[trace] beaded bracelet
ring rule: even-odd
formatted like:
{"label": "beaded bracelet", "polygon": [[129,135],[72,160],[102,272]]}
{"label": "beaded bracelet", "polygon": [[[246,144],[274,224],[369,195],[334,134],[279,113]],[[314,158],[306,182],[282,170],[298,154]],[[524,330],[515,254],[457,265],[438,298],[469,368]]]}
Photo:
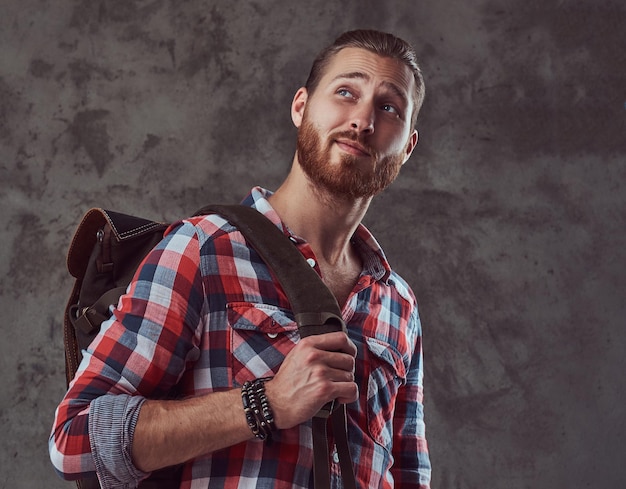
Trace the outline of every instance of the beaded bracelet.
{"label": "beaded bracelet", "polygon": [[265,440],[271,443],[271,432],[276,430],[273,413],[265,392],[265,382],[270,379],[266,377],[251,381],[246,381],[242,387],[242,401],[247,423],[254,435],[261,440]]}

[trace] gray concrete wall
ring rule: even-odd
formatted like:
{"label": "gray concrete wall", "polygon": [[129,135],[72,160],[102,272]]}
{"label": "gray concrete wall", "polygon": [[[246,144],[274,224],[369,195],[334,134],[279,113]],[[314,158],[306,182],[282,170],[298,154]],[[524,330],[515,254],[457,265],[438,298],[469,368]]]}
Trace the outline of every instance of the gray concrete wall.
{"label": "gray concrete wall", "polygon": [[626,261],[626,9],[622,0],[540,0],[288,1],[1,0],[0,7],[0,299],[1,311],[0,488],[72,487],[57,480],[47,457],[47,439],[55,406],[64,392],[61,310],[71,285],[63,261],[73,229],[84,211],[95,205],[167,220],[187,214],[209,201],[237,201],[256,183],[275,189],[288,169],[295,143],[288,108],[293,93],[303,83],[313,54],[343,30],[362,26],[391,30],[415,44],[422,62],[429,92],[419,125],[421,141],[395,185],[376,201],[366,221],[386,248],[392,264],[411,282],[419,298],[425,332],[427,425],[433,465],[433,487],[442,489],[517,488],[620,488],[626,485],[625,443]]}

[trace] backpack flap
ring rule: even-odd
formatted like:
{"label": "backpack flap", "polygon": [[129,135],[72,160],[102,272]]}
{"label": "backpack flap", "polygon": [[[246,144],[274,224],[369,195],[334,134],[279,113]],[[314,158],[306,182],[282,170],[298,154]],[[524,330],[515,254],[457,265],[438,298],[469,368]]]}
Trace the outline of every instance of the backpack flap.
{"label": "backpack flap", "polygon": [[67,255],[67,264],[70,274],[76,279],[72,293],[67,305],[64,322],[66,355],[66,366],[68,381],[72,378],[82,357],[81,351],[86,348],[98,332],[102,322],[110,317],[109,307],[117,303],[144,257],[162,238],[167,224],[96,208],[85,214],[74,235]]}
{"label": "backpack flap", "polygon": [[[121,261],[137,255],[137,248],[143,250],[146,241],[155,245],[162,237],[162,233],[167,229],[167,224],[93,207],[86,213],[78,227],[71,242],[67,257],[67,264],[70,274],[77,279],[83,279],[87,270],[90,259],[96,244],[104,239],[103,232],[110,231],[112,235],[112,241],[109,242],[116,251],[112,260]],[[126,271],[128,267],[126,263],[118,263],[118,269]],[[126,243],[133,240],[133,245],[121,247],[122,243]],[[131,258],[134,264],[138,265],[135,260]],[[141,254],[140,259],[148,252]],[[120,276],[119,272],[115,275]]]}

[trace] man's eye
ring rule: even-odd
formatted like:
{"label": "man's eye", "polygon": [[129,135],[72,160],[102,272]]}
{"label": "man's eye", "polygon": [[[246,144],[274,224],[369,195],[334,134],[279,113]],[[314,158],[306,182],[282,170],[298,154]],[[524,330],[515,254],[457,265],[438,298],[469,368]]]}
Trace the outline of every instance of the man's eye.
{"label": "man's eye", "polygon": [[390,104],[385,104],[381,106],[382,110],[390,113],[399,114],[399,113],[398,109],[394,106]]}
{"label": "man's eye", "polygon": [[353,96],[351,92],[347,89],[339,89],[337,92],[337,94],[343,97],[351,97]]}

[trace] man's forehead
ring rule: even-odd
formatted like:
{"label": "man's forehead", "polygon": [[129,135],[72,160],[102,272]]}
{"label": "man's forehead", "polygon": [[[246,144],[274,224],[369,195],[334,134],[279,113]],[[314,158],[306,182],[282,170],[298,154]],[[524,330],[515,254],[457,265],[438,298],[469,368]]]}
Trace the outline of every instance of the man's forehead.
{"label": "man's forehead", "polygon": [[347,47],[337,52],[331,59],[322,78],[322,83],[331,84],[335,80],[343,78],[348,79],[359,79],[369,82],[374,82],[381,85],[399,92],[410,98],[415,83],[412,71],[400,60],[386,56],[382,56],[362,48]]}

